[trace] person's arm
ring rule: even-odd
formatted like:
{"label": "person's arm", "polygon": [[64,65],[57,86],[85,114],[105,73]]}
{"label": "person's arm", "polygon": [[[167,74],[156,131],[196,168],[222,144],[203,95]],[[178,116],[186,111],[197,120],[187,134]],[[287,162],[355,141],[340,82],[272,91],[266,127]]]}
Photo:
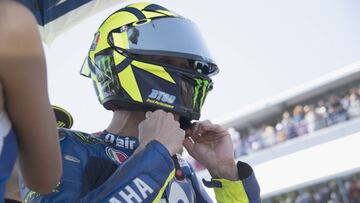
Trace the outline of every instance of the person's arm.
{"label": "person's arm", "polygon": [[183,142],[190,155],[206,167],[212,177],[212,181],[203,181],[206,186],[214,188],[217,201],[218,203],[245,202],[256,203],[261,202],[260,195],[260,188],[253,172],[253,170],[248,164],[241,162],[235,163],[234,156],[233,145],[229,134],[221,125],[213,124],[209,121],[205,121],[194,124],[192,128],[187,130],[188,138]]}
{"label": "person's arm", "polygon": [[182,148],[182,143],[186,134],[180,127],[180,123],[176,121],[173,114],[161,110],[157,110],[153,112],[147,112],[145,115],[146,118],[138,125],[139,135],[139,140],[140,144],[132,156],[125,162],[100,186],[85,196],[82,200],[84,202],[94,201],[95,202],[110,202],[114,203],[123,202],[159,202],[168,183],[173,178],[175,173],[173,161],[171,157]]}
{"label": "person's arm", "polygon": [[[115,171],[111,173],[111,177],[105,177],[106,181],[82,196],[80,202],[109,202],[113,203],[126,202],[159,202],[166,187],[175,174],[174,165],[169,152],[165,146],[158,141],[152,140],[146,145],[144,149],[131,156],[130,158],[119,167],[115,169],[109,169]],[[102,173],[99,174],[103,175],[108,167],[103,166]],[[92,164],[93,166],[97,166],[101,163],[106,164],[106,162],[98,162],[98,164]],[[93,168],[91,171],[95,172],[97,170]],[[110,168],[113,163],[108,163]],[[97,174],[96,179],[100,179]]]}
{"label": "person's arm", "polygon": [[14,1],[2,1],[0,20],[0,80],[4,87],[5,107],[18,137],[20,169],[26,184],[31,189],[41,193],[48,193],[55,187],[59,180],[62,172],[62,165],[58,140],[55,117],[50,105],[47,91],[46,66],[42,45],[35,20],[31,13],[24,7]]}
{"label": "person's arm", "polygon": [[[209,188],[213,188],[215,193],[216,202],[221,203],[257,203],[261,202],[259,194],[259,187],[256,179],[252,169],[248,164],[238,161],[237,166],[238,180],[230,180],[222,178],[213,178],[209,181],[204,179],[201,180],[205,186]],[[196,175],[196,173],[190,165],[192,185],[193,185],[197,203],[210,203],[214,201],[212,200],[204,189],[203,186]]]}
{"label": "person's arm", "polygon": [[214,189],[216,199],[218,203],[244,202],[245,203],[249,202],[250,203],[261,203],[260,194],[260,188],[251,166],[246,163],[239,161],[237,164],[237,171],[239,179],[237,180],[231,180],[223,178],[212,178],[210,182],[203,179],[204,186]]}

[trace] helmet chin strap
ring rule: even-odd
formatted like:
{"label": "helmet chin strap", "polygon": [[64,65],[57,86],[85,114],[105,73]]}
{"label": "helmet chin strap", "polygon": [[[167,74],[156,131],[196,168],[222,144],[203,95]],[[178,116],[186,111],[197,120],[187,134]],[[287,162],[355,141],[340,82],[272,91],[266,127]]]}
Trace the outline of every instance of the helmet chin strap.
{"label": "helmet chin strap", "polygon": [[190,120],[184,117],[180,117],[179,124],[180,122],[180,128],[184,129],[182,130],[187,130],[189,128],[193,125]]}

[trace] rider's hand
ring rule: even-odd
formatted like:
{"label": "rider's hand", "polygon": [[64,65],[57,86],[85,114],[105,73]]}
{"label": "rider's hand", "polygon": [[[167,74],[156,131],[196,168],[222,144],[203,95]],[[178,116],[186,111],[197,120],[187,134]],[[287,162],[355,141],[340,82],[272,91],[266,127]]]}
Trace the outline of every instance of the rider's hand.
{"label": "rider's hand", "polygon": [[229,133],[221,126],[216,124],[212,124],[209,120],[196,123],[191,128],[186,131],[187,137],[184,142],[184,145],[191,156],[198,161],[208,169],[211,175],[215,178],[223,178],[231,180],[237,180],[239,179],[236,165],[234,160],[234,156],[233,145]]}
{"label": "rider's hand", "polygon": [[142,150],[149,142],[153,140],[157,140],[165,146],[169,152],[171,156],[173,155],[181,149],[185,136],[185,131],[180,128],[179,122],[174,119],[174,115],[172,113],[168,113],[162,110],[157,110],[153,112],[146,112],[146,119],[140,123],[138,127],[139,129],[139,139],[140,145],[137,151]]}

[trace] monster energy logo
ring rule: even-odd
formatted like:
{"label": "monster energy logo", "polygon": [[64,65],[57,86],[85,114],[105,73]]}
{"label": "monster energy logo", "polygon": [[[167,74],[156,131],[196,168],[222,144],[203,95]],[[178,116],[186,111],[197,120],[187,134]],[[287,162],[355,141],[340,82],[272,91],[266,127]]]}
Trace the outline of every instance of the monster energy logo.
{"label": "monster energy logo", "polygon": [[95,73],[98,80],[102,85],[103,91],[106,92],[110,91],[110,85],[112,82],[111,60],[112,59],[108,56],[100,56],[95,58]]}
{"label": "monster energy logo", "polygon": [[79,132],[75,132],[76,137],[82,142],[88,144],[94,144],[99,142],[95,137],[85,134]]}
{"label": "monster energy logo", "polygon": [[[195,90],[193,102],[193,108],[197,108],[196,107],[197,102],[199,102],[199,110],[202,107],[206,96],[209,84],[209,81],[200,79],[195,79],[197,84],[194,90]],[[201,88],[203,89],[200,89]]]}

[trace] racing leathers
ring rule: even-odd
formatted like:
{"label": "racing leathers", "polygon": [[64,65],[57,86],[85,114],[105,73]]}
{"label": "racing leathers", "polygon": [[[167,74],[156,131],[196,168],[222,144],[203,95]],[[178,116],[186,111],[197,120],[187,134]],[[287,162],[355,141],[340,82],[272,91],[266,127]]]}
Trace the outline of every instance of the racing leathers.
{"label": "racing leathers", "polygon": [[[154,140],[147,144],[145,149],[134,154],[135,149],[140,145],[136,138],[117,135],[105,131],[100,133],[90,134],[64,129],[59,130],[63,162],[63,174],[59,184],[50,194],[42,195],[30,190],[23,185],[21,187],[21,194],[25,203],[33,202],[80,202],[133,203],[146,202],[191,203],[213,202],[197,179],[191,166],[179,156],[171,157],[166,148],[159,142]],[[255,203],[260,202],[260,190],[256,179],[250,166],[242,162],[237,163],[240,181],[231,181],[223,179],[213,179],[209,181],[203,181],[206,186],[214,188],[217,201],[222,203],[241,202],[248,202]]]}

